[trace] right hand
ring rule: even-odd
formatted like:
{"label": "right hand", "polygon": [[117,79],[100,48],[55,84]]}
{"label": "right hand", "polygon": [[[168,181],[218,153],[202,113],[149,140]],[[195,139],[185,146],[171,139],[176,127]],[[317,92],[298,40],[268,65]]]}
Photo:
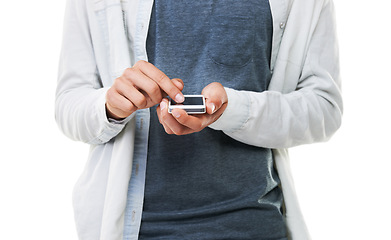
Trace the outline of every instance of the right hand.
{"label": "right hand", "polygon": [[183,87],[183,82],[179,79],[170,79],[161,71],[152,64],[145,61],[138,61],[132,68],[128,68],[123,72],[122,76],[116,79],[111,87],[107,92],[106,97],[106,109],[107,117],[119,120],[127,117],[137,110],[148,108],[160,103],[164,97],[168,95],[177,102],[183,102],[184,98],[182,93]]}
{"label": "right hand", "polygon": [[190,115],[186,113],[183,109],[173,109],[171,114],[167,112],[168,103],[168,99],[163,99],[159,106],[156,109],[159,121],[163,126],[167,134],[184,135],[197,132],[202,130],[214,122],[221,117],[227,106],[228,102],[228,97],[226,91],[222,85],[218,82],[214,82],[206,86],[202,91],[202,93],[205,97],[206,107],[206,114],[198,114]]}

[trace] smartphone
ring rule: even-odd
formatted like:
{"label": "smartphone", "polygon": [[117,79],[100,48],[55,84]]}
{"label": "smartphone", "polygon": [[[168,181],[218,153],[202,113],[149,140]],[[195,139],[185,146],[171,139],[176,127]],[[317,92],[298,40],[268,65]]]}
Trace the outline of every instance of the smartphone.
{"label": "smartphone", "polygon": [[173,109],[178,108],[183,109],[189,114],[202,114],[206,112],[205,101],[205,99],[203,95],[184,95],[185,99],[183,103],[176,103],[174,100],[170,99],[169,100],[168,112],[171,113]]}

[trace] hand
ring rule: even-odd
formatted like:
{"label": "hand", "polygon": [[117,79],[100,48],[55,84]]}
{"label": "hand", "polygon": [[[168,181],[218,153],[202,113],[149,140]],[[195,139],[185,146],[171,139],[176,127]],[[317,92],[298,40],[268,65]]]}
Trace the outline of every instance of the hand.
{"label": "hand", "polygon": [[200,115],[196,114],[192,115],[188,115],[185,110],[181,109],[173,109],[172,114],[168,113],[168,99],[163,99],[159,106],[157,108],[157,112],[159,120],[168,134],[183,135],[201,131],[206,127],[216,121],[223,113],[226,108],[228,101],[227,95],[225,90],[223,86],[219,83],[215,82],[208,85],[203,89],[202,94],[204,95],[206,102],[206,113]]}
{"label": "hand", "polygon": [[123,72],[122,76],[116,79],[111,87],[107,92],[106,97],[106,111],[108,117],[119,120],[127,117],[137,110],[151,107],[161,102],[163,98],[167,95],[179,102],[183,102],[184,98],[181,92],[183,89],[183,82],[179,79],[170,79],[161,71],[152,64],[145,61],[138,61],[133,67],[127,69]]}

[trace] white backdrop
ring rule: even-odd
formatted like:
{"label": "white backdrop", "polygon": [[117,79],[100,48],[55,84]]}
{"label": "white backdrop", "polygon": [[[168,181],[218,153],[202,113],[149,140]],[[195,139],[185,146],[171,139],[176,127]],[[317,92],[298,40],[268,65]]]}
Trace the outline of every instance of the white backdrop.
{"label": "white backdrop", "polygon": [[[383,0],[335,0],[337,10],[345,107],[343,126],[330,142],[298,147],[291,149],[292,166],[303,211],[314,240],[377,239],[391,239],[389,232],[391,211],[390,174],[391,167],[390,144],[391,127],[390,95],[391,83],[390,72],[391,38],[389,22],[390,4]],[[46,0],[34,1],[3,1],[0,10],[0,77],[1,85],[0,100],[1,104],[0,129],[0,239],[12,240],[16,239],[65,240],[76,239],[71,200],[72,189],[84,165],[88,149],[87,145],[71,141],[61,134],[54,121],[54,96],[65,0],[55,1]]]}

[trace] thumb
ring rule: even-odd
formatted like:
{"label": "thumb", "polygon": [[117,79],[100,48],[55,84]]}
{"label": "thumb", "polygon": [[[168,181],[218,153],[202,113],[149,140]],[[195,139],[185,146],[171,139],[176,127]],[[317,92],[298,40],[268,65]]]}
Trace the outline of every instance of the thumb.
{"label": "thumb", "polygon": [[226,92],[224,88],[220,83],[215,82],[208,85],[203,89],[202,94],[205,98],[206,102],[206,110],[208,114],[212,114],[219,110],[222,106],[222,105],[228,101]]}

